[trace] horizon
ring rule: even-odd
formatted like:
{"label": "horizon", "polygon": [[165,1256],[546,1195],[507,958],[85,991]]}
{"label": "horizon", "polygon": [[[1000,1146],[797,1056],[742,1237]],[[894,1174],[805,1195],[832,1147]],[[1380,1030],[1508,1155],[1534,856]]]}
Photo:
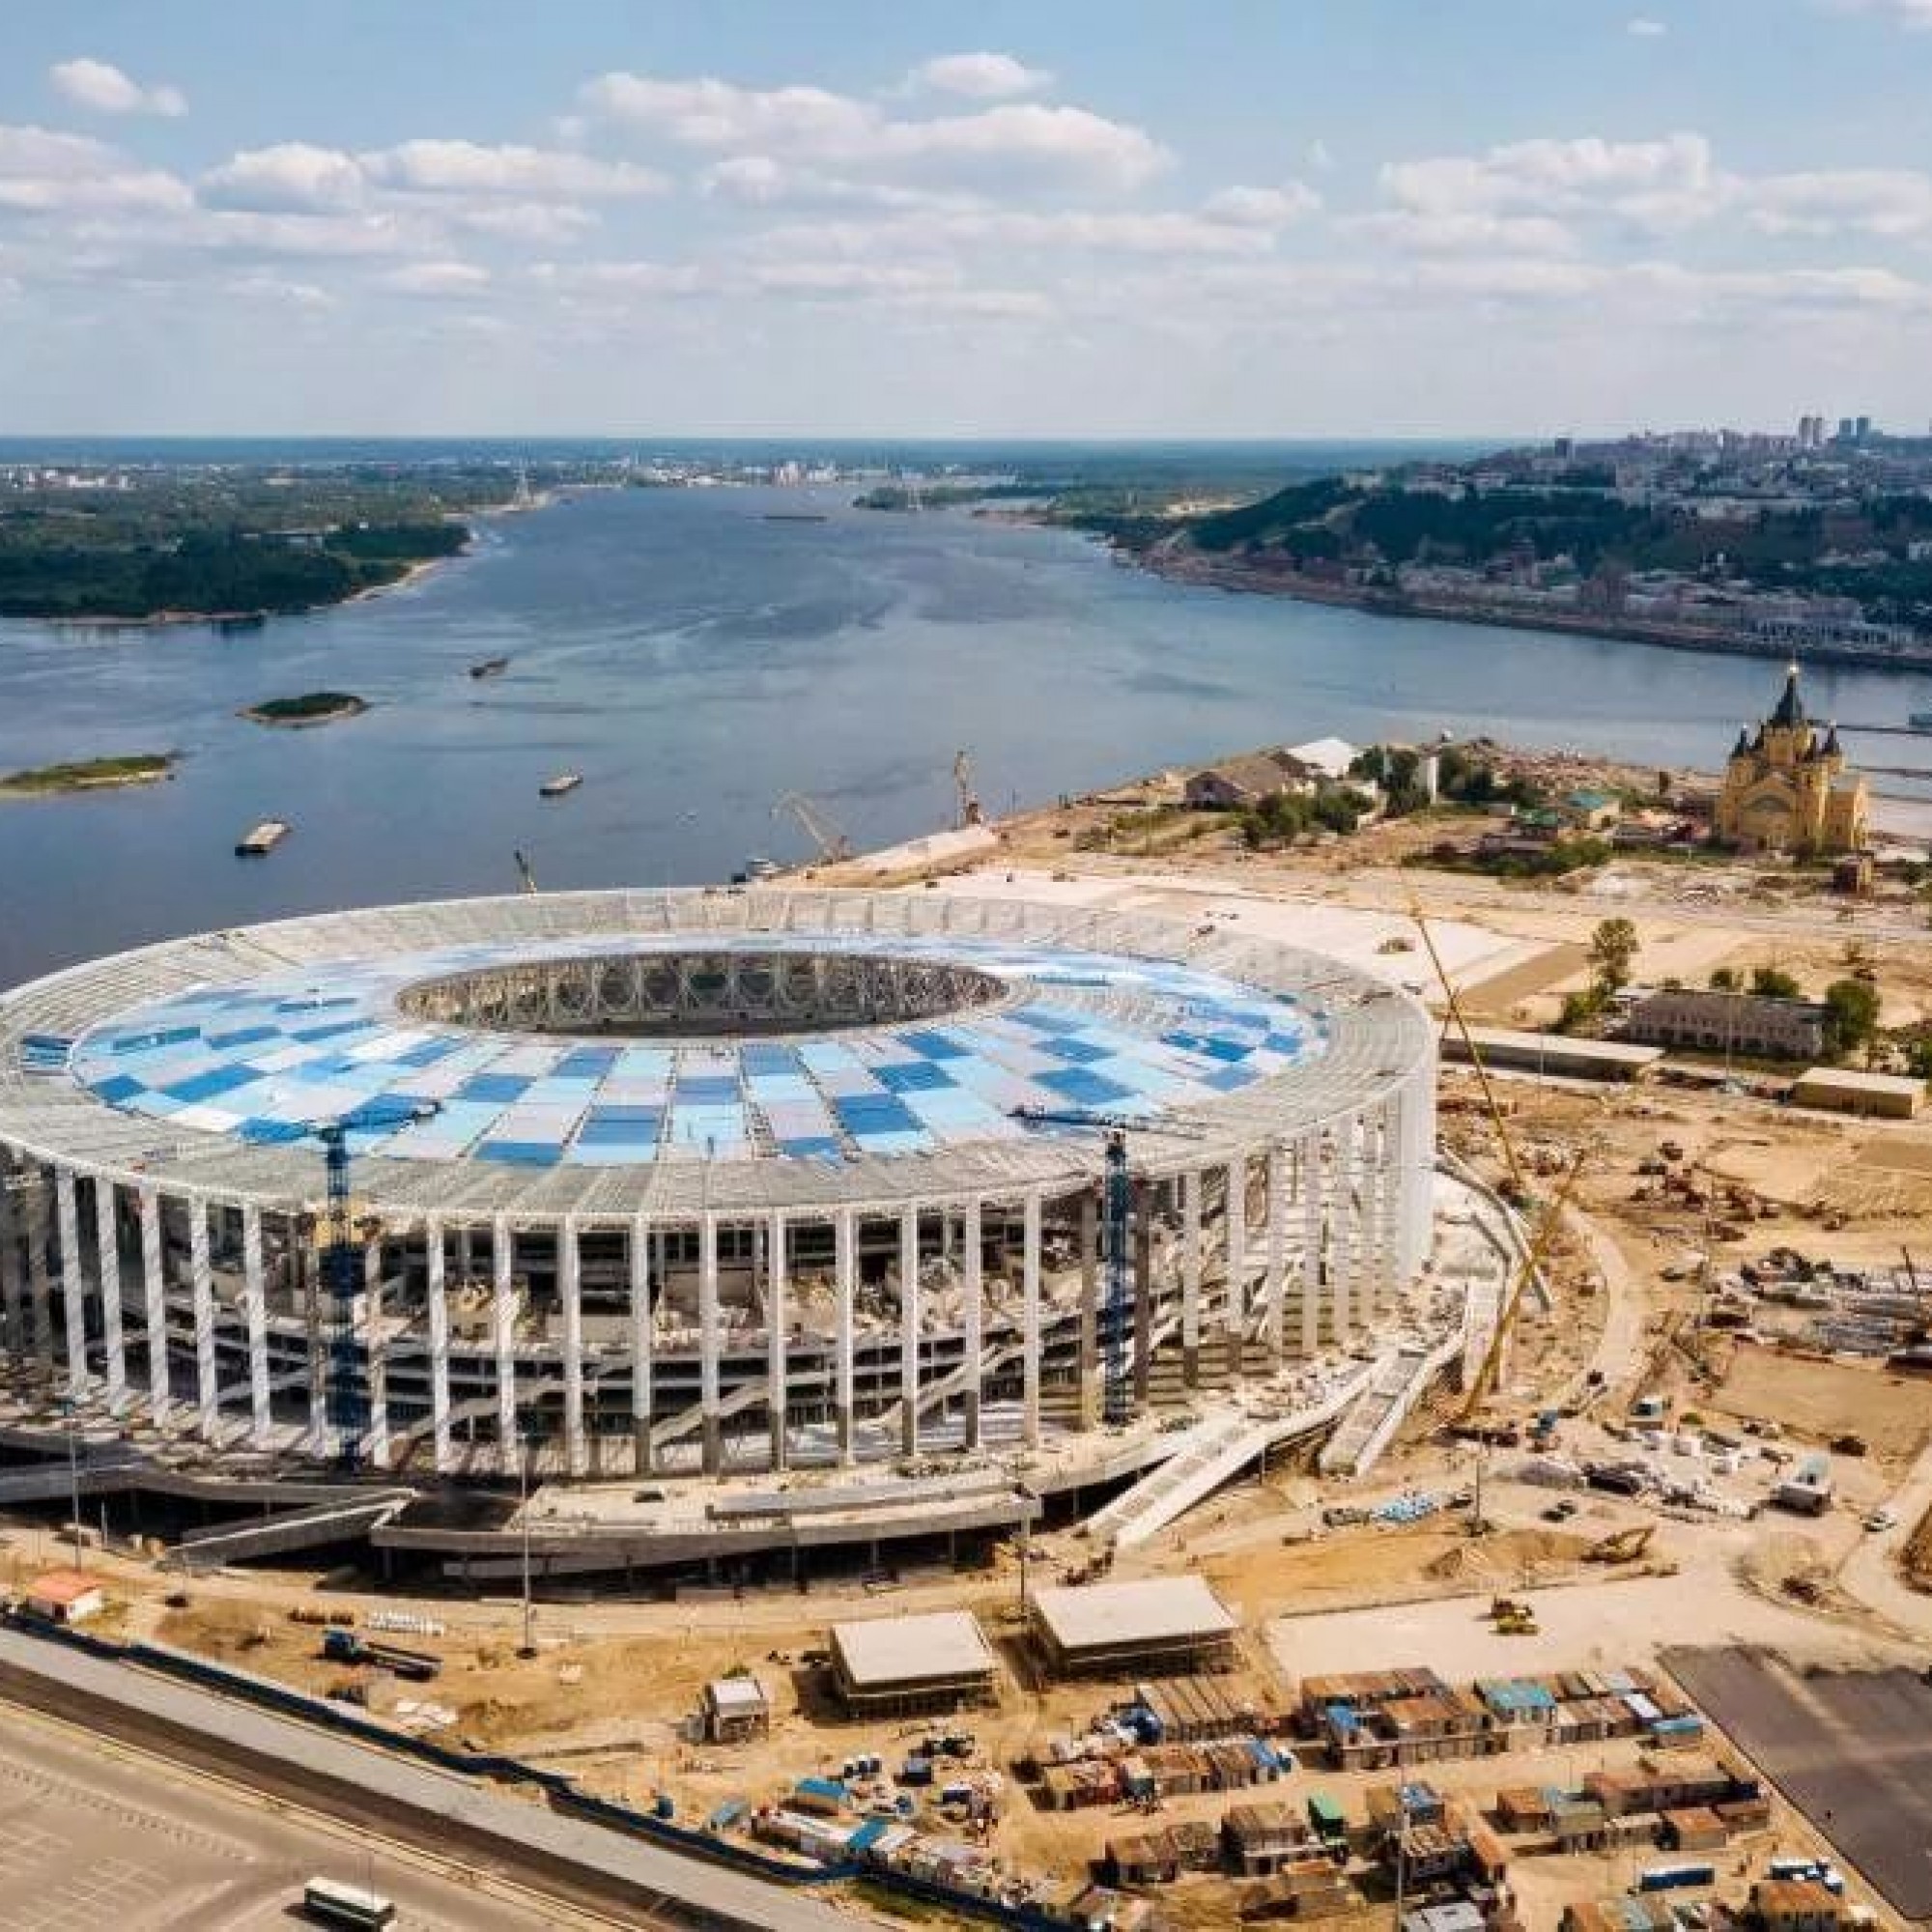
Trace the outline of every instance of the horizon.
{"label": "horizon", "polygon": [[1925,427],[1932,327],[1932,173],[1916,134],[1932,65],[1927,0],[1480,0],[1452,11],[1397,0],[1293,8],[1232,0],[1182,25],[1083,0],[1048,12],[988,0],[966,32],[938,0],[816,19],[770,0],[645,18],[614,0],[554,13],[348,0],[327,16],[221,0],[177,14],[114,0],[27,5],[10,10],[0,93],[0,424],[23,438],[530,438],[1125,443],[1491,440],[1496,422],[1594,439],[1644,422],[1789,424],[1805,412]]}

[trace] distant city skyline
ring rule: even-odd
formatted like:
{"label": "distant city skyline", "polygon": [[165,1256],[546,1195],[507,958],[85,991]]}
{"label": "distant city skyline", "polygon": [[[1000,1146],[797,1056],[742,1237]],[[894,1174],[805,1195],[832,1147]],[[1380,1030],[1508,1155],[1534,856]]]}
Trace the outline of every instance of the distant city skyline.
{"label": "distant city skyline", "polygon": [[729,0],[702,9],[348,1],[335,7],[15,0],[0,33],[0,435],[325,434],[1084,438],[1592,437],[1706,425],[1795,435],[1807,415],[1922,437],[1932,411],[1932,176],[1921,105],[1932,86],[1932,0],[1221,0],[1182,15],[1134,0],[821,6]]}

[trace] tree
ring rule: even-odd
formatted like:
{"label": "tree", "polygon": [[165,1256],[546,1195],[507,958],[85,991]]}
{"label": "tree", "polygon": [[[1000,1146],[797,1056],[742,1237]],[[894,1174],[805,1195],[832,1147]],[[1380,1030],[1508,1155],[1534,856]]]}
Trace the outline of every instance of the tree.
{"label": "tree", "polygon": [[1794,999],[1800,996],[1801,988],[1796,979],[1787,972],[1775,966],[1766,965],[1753,969],[1749,990],[1755,995],[1768,998]]}
{"label": "tree", "polygon": [[1719,967],[1711,973],[1709,980],[1710,989],[1724,991],[1737,991],[1739,987],[1739,976],[1735,968],[1728,967]]}
{"label": "tree", "polygon": [[1855,979],[1842,979],[1826,987],[1824,998],[1830,1012],[1827,1031],[1833,1050],[1839,1057],[1848,1056],[1869,1045],[1876,1036],[1881,1008],[1881,997],[1874,986]]}
{"label": "tree", "polygon": [[1612,918],[1601,922],[1593,931],[1588,952],[1595,985],[1601,997],[1605,999],[1628,983],[1639,945],[1635,928],[1628,919]]}

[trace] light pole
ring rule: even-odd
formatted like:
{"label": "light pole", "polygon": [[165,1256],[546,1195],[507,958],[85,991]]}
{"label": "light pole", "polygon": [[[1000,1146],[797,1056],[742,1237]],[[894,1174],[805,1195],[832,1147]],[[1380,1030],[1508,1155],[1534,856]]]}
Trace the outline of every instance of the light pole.
{"label": "light pole", "polygon": [[71,1523],[76,1570],[84,1570],[83,1543],[79,1502],[77,1423],[73,1401],[70,1398],[63,1405],[67,1425],[67,1439],[69,1452]]}
{"label": "light pole", "polygon": [[531,1581],[531,1533],[529,1514],[529,1461],[533,1446],[520,1417],[517,1426],[517,1455],[519,1477],[521,1542],[522,1639],[519,1655],[526,1659],[535,1656],[533,1603]]}

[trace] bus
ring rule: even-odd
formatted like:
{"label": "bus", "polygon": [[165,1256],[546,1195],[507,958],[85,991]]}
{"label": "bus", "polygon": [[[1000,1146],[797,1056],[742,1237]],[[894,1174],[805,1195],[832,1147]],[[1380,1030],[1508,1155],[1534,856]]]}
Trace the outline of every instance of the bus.
{"label": "bus", "polygon": [[311,1919],[328,1925],[356,1928],[356,1932],[378,1932],[393,1923],[397,1916],[394,1903],[373,1890],[316,1876],[305,1885],[302,1903],[305,1915]]}

